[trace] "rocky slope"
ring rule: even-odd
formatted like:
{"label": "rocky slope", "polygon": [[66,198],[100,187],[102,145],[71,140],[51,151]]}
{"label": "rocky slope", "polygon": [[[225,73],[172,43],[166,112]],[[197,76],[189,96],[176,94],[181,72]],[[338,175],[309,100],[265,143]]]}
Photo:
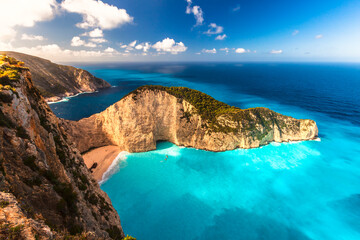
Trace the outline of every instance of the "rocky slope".
{"label": "rocky slope", "polygon": [[122,150],[137,152],[152,150],[156,148],[156,141],[162,140],[169,141],[178,145],[213,151],[222,151],[240,148],[255,148],[273,141],[282,142],[315,139],[319,133],[315,122],[311,120],[298,120],[275,112],[266,108],[239,109],[218,101],[207,95],[198,91],[186,88],[173,87],[169,88],[160,86],[144,86],[127,95],[121,100],[100,113],[76,122],[64,120],[64,129],[68,132],[71,139],[81,152],[94,148],[109,145],[116,145]]}
{"label": "rocky slope", "polygon": [[31,72],[34,85],[39,89],[41,93],[46,99],[46,101],[57,101],[64,97],[73,95],[84,92],[93,92],[99,89],[111,87],[111,85],[105,81],[90,74],[88,71],[70,66],[60,65],[53,63],[48,60],[33,56],[16,52],[0,52],[0,54],[5,54],[11,57],[13,57],[25,63]]}
{"label": "rocky slope", "polygon": [[8,57],[0,56],[0,213],[0,239],[4,236],[15,236],[10,239],[48,239],[52,237],[57,239],[65,236],[81,234],[88,239],[122,239],[124,235],[120,223],[119,217],[107,195],[101,190],[84,163],[79,151],[72,144],[59,124],[59,120],[52,112],[39,92],[33,85],[30,72],[22,63]]}

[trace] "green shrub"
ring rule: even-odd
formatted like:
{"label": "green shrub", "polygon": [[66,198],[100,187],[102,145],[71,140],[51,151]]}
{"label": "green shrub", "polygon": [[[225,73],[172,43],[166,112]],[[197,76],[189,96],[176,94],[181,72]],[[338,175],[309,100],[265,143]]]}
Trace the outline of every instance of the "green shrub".
{"label": "green shrub", "polygon": [[54,184],[54,189],[66,202],[70,212],[74,214],[78,213],[77,212],[77,208],[76,204],[77,200],[77,195],[75,191],[74,193],[73,187],[69,184],[64,183],[60,183],[55,185]]}
{"label": "green shrub", "polygon": [[27,132],[22,126],[18,126],[16,129],[17,131],[16,135],[21,138],[26,139],[30,139],[30,137],[27,133]]}
{"label": "green shrub", "polygon": [[122,234],[121,230],[117,227],[116,226],[112,226],[106,230],[108,233],[110,237],[110,238],[118,240],[121,240],[122,238]]}
{"label": "green shrub", "polygon": [[9,205],[9,202],[4,200],[1,200],[0,203],[0,208],[4,208]]}
{"label": "green shrub", "polygon": [[21,237],[22,228],[23,230],[24,226],[21,224],[10,228],[9,230],[8,239],[20,239]]}
{"label": "green shrub", "polygon": [[123,240],[135,240],[137,239],[131,236],[127,235]]}
{"label": "green shrub", "polygon": [[37,165],[35,163],[36,157],[34,156],[30,156],[26,157],[24,160],[23,158],[23,163],[27,166],[34,171],[37,171],[39,169]]}
{"label": "green shrub", "polygon": [[0,108],[0,127],[14,128],[15,125],[14,124],[11,120],[11,119],[4,115],[4,114]]}
{"label": "green shrub", "polygon": [[40,186],[42,182],[40,177],[36,176],[36,177],[28,179],[25,179],[24,182],[25,183],[29,186],[31,187],[36,186]]}
{"label": "green shrub", "polygon": [[74,235],[81,234],[83,231],[84,230],[82,226],[78,224],[71,223],[68,227],[68,230],[71,235]]}

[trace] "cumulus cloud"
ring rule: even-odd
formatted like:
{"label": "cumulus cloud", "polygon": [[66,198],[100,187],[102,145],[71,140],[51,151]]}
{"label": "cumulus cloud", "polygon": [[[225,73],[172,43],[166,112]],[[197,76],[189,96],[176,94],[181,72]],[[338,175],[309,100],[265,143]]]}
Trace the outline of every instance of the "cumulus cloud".
{"label": "cumulus cloud", "polygon": [[101,57],[112,57],[121,54],[116,51],[112,51],[109,49],[102,51],[98,50],[96,51],[90,50],[92,51],[83,50],[77,51],[66,49],[62,49],[56,44],[51,44],[49,45],[41,45],[34,47],[30,47],[13,48],[12,50],[38,56],[55,61],[57,60],[66,61],[73,61],[74,59],[79,60],[83,60],[96,57],[100,58]]}
{"label": "cumulus cloud", "polygon": [[167,38],[160,41],[159,41],[152,46],[157,52],[162,53],[169,52],[172,54],[177,54],[181,52],[185,52],[187,49],[187,47],[181,42],[176,43],[174,39]]}
{"label": "cumulus cloud", "polygon": [[237,48],[235,51],[235,53],[239,53],[240,54],[245,53],[248,51],[243,48]]}
{"label": "cumulus cloud", "polygon": [[103,38],[91,38],[90,41],[97,43],[102,43],[107,42],[107,40]]}
{"label": "cumulus cloud", "polygon": [[83,46],[85,43],[85,41],[81,40],[81,38],[77,36],[76,36],[72,38],[71,42],[71,46],[77,47],[78,46]]}
{"label": "cumulus cloud", "polygon": [[22,34],[21,40],[37,41],[42,41],[46,39],[42,36],[38,35],[34,35]]}
{"label": "cumulus cloud", "polygon": [[323,35],[321,34],[318,35],[317,36],[316,34],[315,39],[319,39],[323,38]]}
{"label": "cumulus cloud", "polygon": [[101,29],[97,28],[87,33],[83,34],[83,36],[88,36],[94,38],[104,37],[103,36],[103,31]]}
{"label": "cumulus cloud", "polygon": [[110,47],[109,47],[105,49],[104,52],[111,53],[117,52],[116,51],[116,50]]}
{"label": "cumulus cloud", "polygon": [[283,50],[279,49],[281,50],[271,50],[270,53],[273,54],[279,54],[283,53]]}
{"label": "cumulus cloud", "polygon": [[186,14],[193,14],[196,20],[196,22],[195,26],[198,26],[203,24],[204,20],[203,16],[203,12],[200,6],[192,6],[192,0],[186,0],[186,1],[188,4],[186,10]]}
{"label": "cumulus cloud", "polygon": [[230,49],[228,48],[221,48],[220,51],[226,51],[224,52],[228,53]]}
{"label": "cumulus cloud", "polygon": [[69,12],[81,14],[83,18],[83,22],[76,24],[77,27],[86,29],[90,28],[113,29],[125,24],[133,22],[133,17],[130,16],[125,9],[120,9],[115,6],[105,3],[100,0],[65,0],[61,3],[61,7]]}
{"label": "cumulus cloud", "polygon": [[26,27],[30,27],[34,26],[36,22],[51,20],[55,15],[57,7],[57,3],[56,0],[1,0],[1,16],[3,20],[1,22],[0,41],[10,41],[14,39],[16,35],[16,31],[14,28],[17,26]]}
{"label": "cumulus cloud", "polygon": [[219,35],[214,39],[217,40],[223,40],[228,36],[225,34],[221,35]]}
{"label": "cumulus cloud", "polygon": [[203,33],[209,35],[219,34],[223,32],[223,27],[221,26],[216,25],[218,24],[212,23],[209,25],[209,29],[205,32]]}
{"label": "cumulus cloud", "polygon": [[135,47],[135,46],[137,42],[137,40],[134,41],[128,44],[129,47]]}
{"label": "cumulus cloud", "polygon": [[71,46],[77,47],[82,46],[93,48],[97,46],[95,43],[91,42],[87,43],[79,37],[77,36],[76,36],[72,38],[71,42]]}
{"label": "cumulus cloud", "polygon": [[202,52],[205,53],[209,53],[213,54],[217,53],[217,51],[214,47],[213,49],[203,49]]}
{"label": "cumulus cloud", "polygon": [[294,36],[298,34],[299,32],[299,30],[294,30],[292,34],[292,36]]}

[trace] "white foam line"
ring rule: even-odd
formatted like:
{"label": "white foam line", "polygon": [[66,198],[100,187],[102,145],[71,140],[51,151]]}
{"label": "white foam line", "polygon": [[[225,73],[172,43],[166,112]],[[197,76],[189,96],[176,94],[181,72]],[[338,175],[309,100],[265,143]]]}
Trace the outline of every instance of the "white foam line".
{"label": "white foam line", "polygon": [[103,175],[101,180],[99,181],[99,185],[103,184],[104,183],[114,174],[119,171],[120,167],[119,164],[121,161],[125,161],[127,158],[127,156],[129,153],[125,151],[123,151],[118,154],[118,155],[113,161],[107,170]]}
{"label": "white foam line", "polygon": [[[93,93],[95,92],[80,92],[82,93],[78,93],[74,95],[70,96],[64,97],[60,100],[55,102],[47,102],[48,105],[53,104],[59,103],[62,102],[67,102],[72,98],[76,97],[82,94]],[[99,91],[94,91],[97,92]]]}

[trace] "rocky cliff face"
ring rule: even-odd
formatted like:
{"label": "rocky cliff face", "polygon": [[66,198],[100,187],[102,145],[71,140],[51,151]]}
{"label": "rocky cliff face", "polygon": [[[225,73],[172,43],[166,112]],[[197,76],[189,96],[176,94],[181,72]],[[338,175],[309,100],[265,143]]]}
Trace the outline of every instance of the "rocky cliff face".
{"label": "rocky cliff face", "polygon": [[95,77],[85,70],[69,66],[55,64],[48,60],[37,57],[15,52],[0,52],[0,54],[5,54],[11,57],[13,57],[25,63],[32,73],[32,79],[35,86],[39,89],[41,93],[46,99],[46,101],[57,101],[64,97],[73,95],[84,92],[93,92],[99,89],[111,87],[111,85],[102,79]]}
{"label": "rocky cliff face", "polygon": [[239,109],[220,102],[201,92],[185,88],[169,88],[158,86],[145,86],[134,91],[115,104],[109,107],[103,112],[77,122],[69,121],[64,121],[64,127],[81,152],[94,148],[109,145],[116,145],[123,150],[131,152],[139,152],[152,150],[156,148],[156,141],[162,140],[169,141],[178,145],[213,151],[222,151],[240,148],[255,148],[273,141],[278,142],[296,141],[314,139],[319,133],[315,122],[311,120],[298,120],[291,117],[285,116],[265,108]]}
{"label": "rocky cliff face", "polygon": [[114,209],[108,196],[103,192],[86,167],[78,150],[73,147],[64,130],[59,126],[59,120],[51,111],[44,99],[33,85],[29,71],[22,63],[10,58],[0,56],[0,196],[0,237],[9,234],[18,234],[14,239],[48,239],[61,236],[82,234],[89,239],[106,239],[111,238],[120,239],[124,237],[118,214]]}

